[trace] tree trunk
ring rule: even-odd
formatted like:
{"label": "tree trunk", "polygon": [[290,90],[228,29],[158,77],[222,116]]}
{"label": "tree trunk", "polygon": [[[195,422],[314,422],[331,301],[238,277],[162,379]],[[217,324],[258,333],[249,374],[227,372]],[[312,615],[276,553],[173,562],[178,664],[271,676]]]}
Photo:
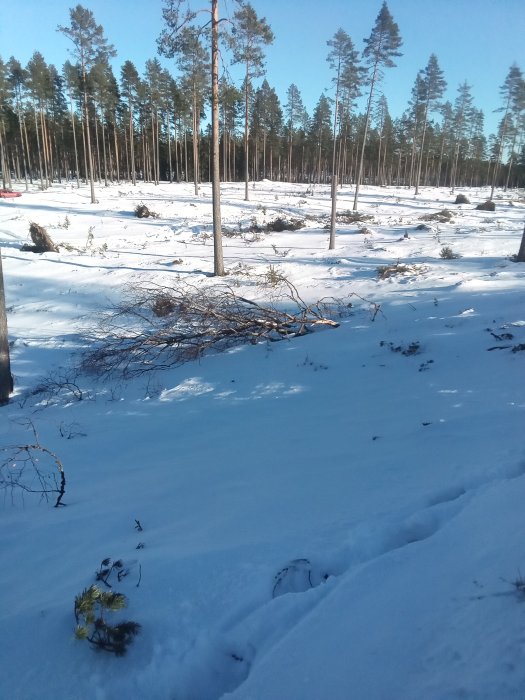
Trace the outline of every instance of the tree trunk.
{"label": "tree trunk", "polygon": [[212,142],[211,146],[212,154],[212,205],[214,249],[214,274],[221,277],[225,274],[223,258],[220,200],[220,155],[219,132],[219,72],[218,9],[218,0],[212,0]]}
{"label": "tree trunk", "polygon": [[516,260],[518,262],[525,262],[525,226],[524,229],[521,242],[519,251]]}
{"label": "tree trunk", "polygon": [[360,155],[357,178],[356,179],[355,193],[353,206],[353,210],[357,212],[358,206],[358,201],[360,185],[362,180],[363,172],[364,156],[369,125],[372,105],[373,94],[377,77],[378,66],[377,62],[374,67],[368,100],[363,139]]}
{"label": "tree trunk", "polygon": [[419,155],[417,169],[415,185],[415,195],[419,194],[419,188],[421,176],[425,141],[427,125],[428,111],[428,101],[425,106],[423,121],[423,125]]}
{"label": "tree trunk", "polygon": [[70,106],[72,129],[73,139],[75,162],[76,177],[77,183],[77,188],[80,188],[80,181],[79,164],[77,143],[76,130],[74,110],[73,105],[73,100],[70,94]]}
{"label": "tree trunk", "polygon": [[83,71],[84,89],[84,109],[85,131],[85,135],[87,147],[87,163],[89,175],[86,172],[86,178],[89,178],[91,201],[92,204],[96,203],[96,199],[94,185],[94,181],[93,164],[90,133],[89,124],[88,100],[87,89],[85,85],[86,79],[85,71]]}
{"label": "tree trunk", "polygon": [[249,167],[248,140],[249,96],[249,64],[246,62],[245,85],[245,115],[244,138],[244,155],[245,159],[244,168],[245,192],[245,201],[249,201]]}
{"label": "tree trunk", "polygon": [[335,248],[336,210],[337,204],[337,165],[336,161],[337,145],[337,124],[338,114],[339,92],[340,68],[338,69],[337,80],[334,111],[333,134],[332,165],[331,207],[331,221],[330,226],[329,249],[332,250]]}
{"label": "tree trunk", "polygon": [[13,390],[13,379],[11,374],[10,363],[8,338],[7,319],[5,303],[4,286],[1,253],[0,249],[0,405],[6,404],[9,400],[9,396]]}

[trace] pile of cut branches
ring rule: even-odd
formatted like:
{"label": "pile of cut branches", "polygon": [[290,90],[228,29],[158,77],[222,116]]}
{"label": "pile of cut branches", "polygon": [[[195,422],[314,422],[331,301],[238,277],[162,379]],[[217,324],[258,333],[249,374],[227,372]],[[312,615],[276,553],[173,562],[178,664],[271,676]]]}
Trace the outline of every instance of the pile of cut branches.
{"label": "pile of cut branches", "polygon": [[288,281],[284,279],[282,293],[275,304],[265,306],[237,294],[229,285],[218,285],[199,287],[185,284],[174,288],[160,286],[139,288],[119,306],[110,311],[100,323],[93,348],[84,355],[82,369],[97,375],[117,374],[124,377],[136,376],[151,370],[165,369],[198,359],[208,350],[223,351],[234,345],[264,341],[274,341],[303,335],[319,327],[336,327],[340,324],[328,315],[339,317],[352,305],[333,299],[321,300],[313,304],[308,304],[302,300],[296,288]]}

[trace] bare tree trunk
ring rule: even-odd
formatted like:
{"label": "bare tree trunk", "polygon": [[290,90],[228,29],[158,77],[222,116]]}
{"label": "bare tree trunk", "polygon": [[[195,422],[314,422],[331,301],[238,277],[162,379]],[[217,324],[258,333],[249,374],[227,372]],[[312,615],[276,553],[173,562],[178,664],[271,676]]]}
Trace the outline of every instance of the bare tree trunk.
{"label": "bare tree trunk", "polygon": [[212,0],[212,127],[212,198],[214,253],[214,274],[221,277],[225,274],[223,258],[220,200],[220,157],[219,134],[219,53],[218,26],[219,19],[218,10],[218,0]]}
{"label": "bare tree trunk", "polygon": [[249,201],[249,182],[248,141],[249,97],[249,66],[246,62],[245,87],[245,115],[244,138],[244,156],[245,160],[244,165],[245,195],[244,200]]}
{"label": "bare tree trunk", "polygon": [[79,166],[78,153],[76,131],[75,122],[75,118],[73,104],[73,100],[70,94],[70,107],[72,128],[74,149],[75,161],[76,176],[77,184],[77,188],[80,188],[80,181]]}
{"label": "bare tree trunk", "polygon": [[22,159],[24,171],[25,183],[25,188],[28,192],[28,169],[26,157],[26,153],[24,141],[23,128],[24,121],[19,99],[17,94],[17,108],[19,125],[20,139],[21,141]]}
{"label": "bare tree trunk", "polygon": [[424,146],[426,134],[428,113],[428,102],[426,103],[423,120],[423,125],[419,155],[417,169],[415,187],[415,195],[419,194],[419,190],[422,168],[423,159],[424,155]]}
{"label": "bare tree trunk", "polygon": [[336,209],[337,205],[337,165],[336,161],[337,145],[337,123],[338,115],[339,93],[339,89],[340,69],[338,69],[337,81],[334,112],[333,133],[332,166],[331,204],[331,221],[330,226],[329,249],[333,250],[335,247]]}
{"label": "bare tree trunk", "polygon": [[525,226],[524,229],[521,242],[519,251],[516,260],[518,262],[525,262]]}
{"label": "bare tree trunk", "polygon": [[34,117],[35,121],[35,130],[37,141],[37,145],[39,168],[41,186],[41,190],[45,190],[44,183],[43,174],[42,157],[40,140],[40,136],[38,126],[37,113],[36,106],[37,105],[33,104]]}
{"label": "bare tree trunk", "polygon": [[87,147],[87,163],[89,174],[86,171],[86,179],[89,178],[91,201],[92,204],[96,203],[96,199],[94,185],[94,181],[93,164],[89,123],[88,101],[87,90],[85,85],[86,81],[85,69],[83,73],[84,87],[84,109],[85,131],[85,136]]}
{"label": "bare tree trunk", "polygon": [[97,176],[98,184],[102,183],[101,182],[101,169],[100,146],[99,137],[98,120],[96,106],[94,106],[94,113],[95,135],[95,144],[96,148],[95,149],[97,157],[96,161],[97,163]]}
{"label": "bare tree trunk", "polygon": [[120,181],[120,174],[119,155],[118,140],[117,136],[116,121],[114,121],[113,126],[114,145],[116,178],[118,184]]}
{"label": "bare tree trunk", "polygon": [[10,363],[8,338],[7,319],[5,303],[4,286],[1,253],[0,249],[0,405],[6,404],[9,400],[9,396],[13,390],[13,379],[11,374]]}
{"label": "bare tree trunk", "polygon": [[193,128],[193,155],[194,177],[194,192],[196,196],[199,193],[198,186],[200,178],[199,169],[199,122],[197,98],[196,86],[194,84],[193,95],[193,122],[192,120]]}
{"label": "bare tree trunk", "polygon": [[363,174],[364,157],[372,107],[372,102],[375,85],[377,78],[378,66],[376,62],[371,80],[367,108],[363,138],[360,154],[359,163],[357,174],[353,207],[354,212],[358,210],[358,204],[359,192]]}
{"label": "bare tree trunk", "polygon": [[130,109],[129,126],[130,155],[131,175],[131,180],[133,185],[136,185],[135,153],[134,134],[133,113],[130,102],[129,111]]}

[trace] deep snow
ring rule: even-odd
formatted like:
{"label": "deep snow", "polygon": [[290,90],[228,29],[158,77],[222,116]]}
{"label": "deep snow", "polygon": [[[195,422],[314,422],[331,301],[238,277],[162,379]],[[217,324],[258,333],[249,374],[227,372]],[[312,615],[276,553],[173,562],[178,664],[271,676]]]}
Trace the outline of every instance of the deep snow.
{"label": "deep snow", "polygon": [[[41,444],[59,456],[67,476],[66,507],[57,509],[33,495],[5,489],[0,508],[1,585],[0,696],[12,700],[169,700],[351,700],[511,700],[525,697],[525,593],[515,585],[525,568],[522,530],[525,483],[523,351],[511,352],[525,341],[525,266],[508,259],[518,250],[525,210],[523,192],[499,193],[494,214],[473,209],[489,191],[463,189],[473,204],[457,205],[448,189],[426,189],[417,197],[404,188],[363,188],[360,211],[375,217],[370,223],[338,225],[336,250],[328,252],[329,189],[264,181],[250,188],[250,202],[243,201],[243,184],[223,184],[223,225],[234,231],[282,217],[305,217],[307,226],[297,232],[231,235],[223,239],[228,282],[243,295],[263,303],[278,291],[259,282],[271,265],[290,280],[308,303],[326,296],[350,299],[353,305],[339,327],[280,342],[238,347],[179,367],[125,381],[76,375],[75,370],[100,315],[141,283],[213,285],[225,282],[212,277],[211,188],[180,184],[97,187],[98,204],[90,205],[88,189],[62,185],[0,203],[0,229],[15,395],[0,411],[0,446],[29,444],[34,440],[26,422],[31,419]],[[122,558],[130,574],[114,587],[129,596],[127,615],[143,628],[123,659],[95,651],[74,636],[73,600],[93,580],[102,558]],[[32,220],[46,227],[61,252],[38,255],[19,251]],[[33,394],[35,387],[48,378],[74,379],[83,400],[65,388],[53,395]],[[421,215],[446,208],[454,213],[452,222],[417,230]],[[377,269],[401,261],[412,271],[380,280]],[[160,218],[138,220],[132,212],[143,201]],[[337,211],[351,210],[353,189],[342,188]],[[461,256],[450,261],[439,256],[445,245]],[[419,346],[411,356],[394,349]]]}

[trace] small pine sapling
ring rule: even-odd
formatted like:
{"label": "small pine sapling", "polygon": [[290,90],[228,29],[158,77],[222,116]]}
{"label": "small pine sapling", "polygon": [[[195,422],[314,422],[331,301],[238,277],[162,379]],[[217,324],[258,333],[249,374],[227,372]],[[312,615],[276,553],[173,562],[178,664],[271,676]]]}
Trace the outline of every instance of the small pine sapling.
{"label": "small pine sapling", "polygon": [[126,652],[133,639],[139,633],[141,625],[132,621],[124,621],[114,625],[109,624],[104,617],[109,613],[119,611],[127,606],[127,599],[124,594],[111,591],[103,591],[95,585],[92,585],[75,598],[74,614],[77,624],[75,632],[75,637],[80,640],[85,639],[89,642],[98,650],[103,650],[113,653],[117,656],[123,656]]}

